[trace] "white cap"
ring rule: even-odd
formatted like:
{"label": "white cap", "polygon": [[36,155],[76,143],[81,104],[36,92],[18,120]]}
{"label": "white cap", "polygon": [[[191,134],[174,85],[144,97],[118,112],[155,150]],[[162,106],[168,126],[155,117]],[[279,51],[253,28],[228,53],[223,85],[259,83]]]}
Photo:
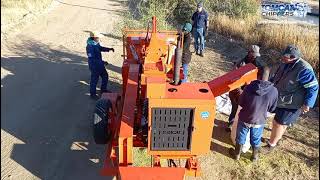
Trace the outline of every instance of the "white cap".
{"label": "white cap", "polygon": [[256,45],[252,45],[251,48],[252,53],[253,51],[254,56],[259,57],[261,56],[259,52],[260,48],[260,47]]}
{"label": "white cap", "polygon": [[97,31],[91,31],[90,33],[90,37],[96,37],[101,38],[103,35]]}

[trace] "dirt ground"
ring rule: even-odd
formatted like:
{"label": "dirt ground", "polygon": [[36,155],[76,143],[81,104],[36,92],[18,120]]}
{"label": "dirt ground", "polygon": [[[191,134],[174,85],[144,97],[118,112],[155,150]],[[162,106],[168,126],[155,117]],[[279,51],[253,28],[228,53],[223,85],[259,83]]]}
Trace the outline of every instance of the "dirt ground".
{"label": "dirt ground", "polygon": [[[227,123],[228,116],[221,114],[216,114],[215,124],[212,135],[211,152],[206,155],[200,157],[201,166],[203,174],[201,178],[187,178],[190,179],[201,179],[205,180],[226,179],[315,179],[319,179],[319,108],[314,108],[312,111],[300,117],[298,123],[288,130],[285,134],[279,145],[275,151],[268,155],[261,155],[258,163],[251,163],[250,159],[251,151],[243,155],[239,162],[234,161],[228,154],[228,148],[232,146],[230,135],[225,130]],[[245,47],[242,43],[211,33],[207,41],[207,50],[204,58],[194,55],[190,67],[191,81],[206,81],[219,76],[231,70],[232,66],[232,61],[238,60],[246,55]],[[270,138],[272,117],[268,121],[264,131],[264,138]],[[265,55],[270,53],[262,48],[261,52],[263,59],[269,64],[275,60],[270,59]]]}
{"label": "dirt ground", "polygon": [[[86,180],[107,179],[99,176],[99,171],[102,166],[103,155],[106,147],[94,143],[92,133],[92,114],[95,102],[89,98],[88,93],[89,73],[85,51],[86,41],[89,34],[83,31],[90,30],[96,30],[106,33],[106,37],[102,38],[102,44],[115,48],[115,53],[105,54],[104,58],[112,64],[109,71],[110,76],[120,73],[122,46],[121,41],[107,34],[112,32],[114,25],[118,22],[120,13],[124,10],[118,1],[76,0],[78,1],[65,0],[45,15],[27,26],[18,33],[8,36],[7,41],[1,41],[1,157],[1,179],[16,180],[44,179],[49,180],[81,179]],[[120,83],[111,76],[109,84],[109,90],[119,89]]]}
{"label": "dirt ground", "polygon": [[[97,30],[105,33],[106,37],[102,38],[102,45],[115,48],[116,53],[106,53],[103,58],[109,62],[109,83],[108,88],[113,91],[118,91],[121,83],[122,43],[121,38],[114,33],[122,14],[125,10],[120,1],[114,0],[97,1],[93,0],[81,0],[75,1],[65,0],[47,14],[17,33],[9,36],[7,40],[1,42],[1,133],[1,179],[57,179],[84,179],[88,180],[103,179],[98,173],[102,165],[105,146],[97,145],[93,142],[91,123],[94,103],[88,96],[89,73],[85,51],[86,39],[88,35],[87,30]],[[277,150],[267,156],[262,156],[258,164],[252,164],[249,159],[250,153],[245,154],[238,163],[232,160],[228,154],[228,149],[231,143],[229,136],[225,131],[227,116],[219,114],[216,117],[211,150],[208,154],[200,157],[201,166],[203,174],[199,179],[211,180],[220,179],[319,179],[319,129],[319,110],[315,110],[301,117],[299,123],[289,130]],[[233,41],[210,32],[207,41],[207,50],[204,58],[193,55],[190,67],[190,81],[207,81],[219,76],[230,70],[233,61],[243,57],[246,52],[244,46]],[[265,129],[265,137],[270,136],[270,120],[269,125]]]}

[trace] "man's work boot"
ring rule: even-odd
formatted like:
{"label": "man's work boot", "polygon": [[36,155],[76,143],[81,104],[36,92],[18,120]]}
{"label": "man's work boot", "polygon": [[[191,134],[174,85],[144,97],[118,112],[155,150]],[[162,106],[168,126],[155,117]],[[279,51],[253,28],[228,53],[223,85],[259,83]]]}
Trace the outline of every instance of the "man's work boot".
{"label": "man's work boot", "polygon": [[276,146],[272,146],[268,143],[270,142],[268,141],[266,146],[263,146],[262,149],[261,148],[263,154],[269,154],[275,147]]}
{"label": "man's work boot", "polygon": [[261,140],[261,142],[266,143],[270,140],[267,138],[262,137]]}
{"label": "man's work boot", "polygon": [[98,100],[99,98],[99,96],[95,94],[91,94],[90,97],[90,98],[94,100]]}
{"label": "man's work boot", "polygon": [[[266,138],[262,138],[261,141],[261,142],[265,143],[269,144],[268,143],[270,139]],[[283,138],[279,140],[277,144],[277,145],[281,145],[284,139],[285,138]]]}
{"label": "man's work boot", "polygon": [[196,55],[200,55],[200,51],[197,49],[196,51]]}
{"label": "man's work boot", "polygon": [[203,57],[204,57],[204,52],[202,51],[204,50],[200,51],[200,56]]}
{"label": "man's work boot", "polygon": [[253,152],[251,158],[252,161],[255,162],[258,160],[258,156],[260,147],[255,147],[254,149],[253,147]]}
{"label": "man's work boot", "polygon": [[240,156],[243,145],[241,145],[237,143],[236,144],[235,149],[231,148],[229,149],[229,153],[232,157],[233,159],[238,160],[240,159]]}

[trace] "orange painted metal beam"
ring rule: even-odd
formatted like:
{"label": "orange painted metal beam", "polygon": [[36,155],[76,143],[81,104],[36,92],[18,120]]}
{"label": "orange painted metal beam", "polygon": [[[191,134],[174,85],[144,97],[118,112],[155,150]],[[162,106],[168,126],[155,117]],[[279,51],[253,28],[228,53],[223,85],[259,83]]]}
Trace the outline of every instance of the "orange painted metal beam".
{"label": "orange painted metal beam", "polygon": [[116,151],[115,148],[114,144],[110,143],[108,145],[107,143],[106,155],[105,153],[106,158],[105,158],[103,167],[100,172],[101,175],[104,176],[116,176],[119,172],[119,168],[118,170],[119,165],[117,161]]}
{"label": "orange painted metal beam", "polygon": [[135,111],[137,99],[138,92],[139,70],[139,65],[135,64],[129,64],[128,63],[129,67],[128,77],[126,81],[126,85],[124,95],[124,99],[122,115],[119,130],[118,146],[119,150],[119,165],[127,166],[132,164],[132,159],[133,137],[133,132],[135,116]]}
{"label": "orange painted metal beam", "polygon": [[124,94],[125,95],[124,99],[123,108],[119,134],[119,137],[132,137],[133,135],[134,119],[135,111],[137,96],[138,87],[139,69],[139,65],[135,64],[130,64],[129,66],[129,70],[126,88],[126,90]]}
{"label": "orange painted metal beam", "polygon": [[185,169],[186,168],[180,168],[160,167],[119,167],[120,173],[120,179],[125,180],[180,180],[184,179]]}
{"label": "orange painted metal beam", "polygon": [[233,90],[246,84],[248,84],[252,81],[257,79],[257,75],[258,71],[257,67],[250,63],[237,69],[230,72],[211,81],[208,84],[212,92],[215,97],[219,96],[225,93]]}
{"label": "orange painted metal beam", "polygon": [[156,33],[157,29],[157,24],[156,23],[157,21],[155,16],[153,16],[152,19],[152,33]]}

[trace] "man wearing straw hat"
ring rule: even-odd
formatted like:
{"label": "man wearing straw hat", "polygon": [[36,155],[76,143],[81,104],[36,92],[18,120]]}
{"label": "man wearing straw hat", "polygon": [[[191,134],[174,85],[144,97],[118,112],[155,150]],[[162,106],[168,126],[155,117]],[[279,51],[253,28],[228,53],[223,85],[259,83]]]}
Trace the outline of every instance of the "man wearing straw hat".
{"label": "man wearing straw hat", "polygon": [[101,93],[105,92],[109,92],[107,90],[108,78],[108,74],[104,66],[105,62],[102,60],[102,56],[101,52],[106,52],[113,51],[114,53],[114,49],[101,46],[100,43],[100,39],[102,36],[99,32],[93,31],[94,32],[90,32],[90,36],[87,41],[86,52],[87,52],[89,69],[90,69],[91,73],[90,86],[90,97],[94,99],[98,98],[97,94],[96,93],[96,87],[100,76],[102,80],[101,85]]}

